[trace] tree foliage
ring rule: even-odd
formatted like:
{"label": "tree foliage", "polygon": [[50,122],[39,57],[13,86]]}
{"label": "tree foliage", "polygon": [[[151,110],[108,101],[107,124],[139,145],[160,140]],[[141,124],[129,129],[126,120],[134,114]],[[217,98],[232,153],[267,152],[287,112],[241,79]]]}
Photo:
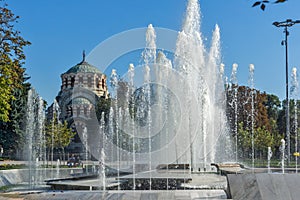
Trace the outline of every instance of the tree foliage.
{"label": "tree foliage", "polygon": [[15,89],[22,89],[24,81],[26,81],[25,74],[25,69],[20,66],[24,64],[25,56],[23,48],[31,43],[27,41],[20,36],[20,32],[15,29],[15,25],[19,17],[13,14],[11,10],[7,8],[7,4],[3,4],[5,5],[0,6],[0,120],[4,122],[9,121],[9,112],[11,109],[11,101],[15,99],[14,92]]}
{"label": "tree foliage", "polygon": [[[285,122],[282,121],[285,107],[281,107],[281,103],[278,97],[274,95],[263,93],[258,90],[243,86],[232,85],[227,87],[226,93],[227,95],[227,106],[226,110],[233,138],[235,137],[234,132],[236,124],[238,125],[237,129],[238,147],[239,156],[245,158],[250,158],[252,153],[252,135],[255,149],[255,155],[261,157],[267,155],[267,147],[271,146],[274,151],[274,156],[279,148],[281,139],[283,138]],[[237,110],[235,112],[234,108],[235,102],[237,106]],[[235,116],[237,116],[237,122],[235,122]],[[253,131],[252,128],[252,119],[253,121]],[[234,95],[235,91],[237,95]],[[234,101],[233,98],[237,98]]]}
{"label": "tree foliage", "polygon": [[22,66],[25,60],[25,55],[23,51],[24,47],[31,43],[21,37],[19,31],[15,29],[15,25],[19,17],[13,14],[13,13],[2,0],[0,7],[0,142],[4,149],[4,153],[11,156],[18,152],[19,148],[25,140],[23,128],[26,109],[27,97],[27,93],[30,87],[30,84],[26,82],[29,78],[25,75],[25,70]]}
{"label": "tree foliage", "polygon": [[70,144],[71,140],[75,135],[76,133],[72,131],[72,129],[68,127],[67,121],[65,121],[62,123],[57,120],[57,117],[53,117],[53,118],[46,126],[46,147],[49,148],[63,149],[64,148]]}

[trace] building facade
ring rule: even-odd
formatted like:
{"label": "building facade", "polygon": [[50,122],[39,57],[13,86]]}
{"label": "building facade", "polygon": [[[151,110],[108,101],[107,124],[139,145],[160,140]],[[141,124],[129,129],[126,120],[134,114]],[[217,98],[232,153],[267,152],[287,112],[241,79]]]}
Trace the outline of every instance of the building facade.
{"label": "building facade", "polygon": [[53,112],[58,112],[60,121],[67,121],[69,126],[77,133],[66,150],[70,153],[76,154],[81,153],[85,151],[83,138],[85,134],[90,134],[91,130],[85,131],[87,126],[91,127],[91,123],[99,124],[94,120],[97,120],[95,109],[96,104],[100,98],[108,99],[108,92],[106,82],[106,75],[102,73],[99,69],[85,61],[85,55],[83,52],[83,60],[79,63],[69,69],[65,73],[61,74],[61,88],[56,98],[58,107],[53,104],[49,107],[47,112],[48,118],[53,117]]}

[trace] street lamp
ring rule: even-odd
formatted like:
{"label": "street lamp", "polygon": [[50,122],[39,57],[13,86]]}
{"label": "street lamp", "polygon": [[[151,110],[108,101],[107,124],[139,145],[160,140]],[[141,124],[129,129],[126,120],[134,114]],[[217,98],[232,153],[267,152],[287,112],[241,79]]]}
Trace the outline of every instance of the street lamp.
{"label": "street lamp", "polygon": [[273,25],[277,27],[284,27],[285,38],[286,39],[281,42],[281,45],[285,45],[286,61],[286,131],[288,150],[287,155],[288,153],[288,163],[290,163],[290,128],[289,109],[289,98],[288,89],[289,91],[288,82],[288,34],[289,36],[288,28],[296,24],[300,23],[300,20],[296,20],[294,21],[290,19],[285,20],[287,21],[279,22],[273,22]]}

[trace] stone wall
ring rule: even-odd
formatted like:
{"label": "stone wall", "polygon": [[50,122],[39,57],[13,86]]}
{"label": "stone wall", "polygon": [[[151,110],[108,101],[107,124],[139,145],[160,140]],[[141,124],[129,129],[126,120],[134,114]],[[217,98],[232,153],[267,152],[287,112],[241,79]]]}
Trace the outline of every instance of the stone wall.
{"label": "stone wall", "polygon": [[227,191],[229,198],[236,199],[251,200],[255,199],[256,200],[296,200],[300,199],[300,192],[299,188],[300,184],[300,174],[275,174],[259,173],[255,174],[227,174],[228,186],[228,191]]}
{"label": "stone wall", "polygon": [[60,169],[58,173],[56,169],[45,169],[47,170],[42,169],[38,171],[34,171],[30,172],[29,169],[22,169],[2,170],[0,172],[0,187],[6,186],[9,185],[21,184],[25,184],[29,182],[29,174],[31,174],[31,180],[34,180],[34,178],[38,178],[43,182],[44,180],[56,178],[64,178],[71,177],[73,172],[74,173],[82,173],[82,169],[80,168],[68,168],[64,169]]}

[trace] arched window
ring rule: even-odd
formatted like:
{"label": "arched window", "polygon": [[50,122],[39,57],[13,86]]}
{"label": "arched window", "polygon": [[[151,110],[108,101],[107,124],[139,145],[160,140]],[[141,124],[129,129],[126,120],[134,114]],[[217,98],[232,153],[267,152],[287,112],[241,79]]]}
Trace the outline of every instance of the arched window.
{"label": "arched window", "polygon": [[96,79],[96,87],[99,88],[100,88],[100,84],[98,76]]}
{"label": "arched window", "polygon": [[78,81],[81,86],[83,83],[83,78],[84,77],[80,76]]}
{"label": "arched window", "polygon": [[87,116],[87,107],[85,105],[84,110],[84,116]]}
{"label": "arched window", "polygon": [[106,88],[105,87],[105,82],[103,78],[102,80],[102,89]]}
{"label": "arched window", "polygon": [[75,77],[71,77],[71,87],[74,87],[75,79]]}
{"label": "arched window", "polygon": [[88,77],[88,81],[87,79],[88,83],[88,87],[92,87],[92,81],[91,77]]}
{"label": "arched window", "polygon": [[80,114],[80,107],[78,105],[77,110],[77,116],[81,115]]}
{"label": "arched window", "polygon": [[63,84],[65,87],[66,89],[68,86],[68,80],[65,76]]}

